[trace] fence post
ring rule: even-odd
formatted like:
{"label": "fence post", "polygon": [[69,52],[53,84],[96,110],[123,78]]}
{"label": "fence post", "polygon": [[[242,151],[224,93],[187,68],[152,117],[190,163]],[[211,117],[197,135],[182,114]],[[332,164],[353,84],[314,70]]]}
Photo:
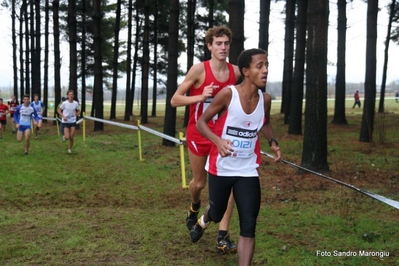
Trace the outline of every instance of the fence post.
{"label": "fence post", "polygon": [[185,139],[184,137],[184,133],[183,132],[179,132],[179,138],[183,143],[179,145],[181,146],[179,147],[180,151],[180,160],[181,170],[182,182],[182,186],[183,188],[187,188],[188,187],[186,183],[186,175],[185,166],[184,149],[184,144],[183,144]]}
{"label": "fence post", "polygon": [[86,119],[84,118],[85,116],[85,112],[83,112],[83,131],[82,129],[83,135],[83,141],[87,140],[86,139],[85,135],[86,137],[86,129],[85,131],[86,128],[85,123]]}
{"label": "fence post", "polygon": [[138,132],[138,138],[139,154],[139,159],[140,161],[144,161],[142,156],[142,152],[141,137],[140,121],[141,120],[137,120]]}

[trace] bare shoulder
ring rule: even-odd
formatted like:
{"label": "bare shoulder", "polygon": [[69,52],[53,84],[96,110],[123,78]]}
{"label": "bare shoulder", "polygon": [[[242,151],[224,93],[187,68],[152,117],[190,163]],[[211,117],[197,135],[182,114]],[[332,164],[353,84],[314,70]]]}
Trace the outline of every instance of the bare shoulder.
{"label": "bare shoulder", "polygon": [[268,92],[263,92],[264,101],[265,111],[270,110],[271,106],[271,99],[272,101],[270,94],[266,93]]}
{"label": "bare shoulder", "polygon": [[216,94],[215,98],[216,100],[216,97],[220,99],[227,100],[231,101],[230,100],[232,95],[232,91],[230,87],[231,86],[227,86],[225,87]]}
{"label": "bare shoulder", "polygon": [[265,92],[263,92],[263,94],[265,102],[271,102],[271,97],[269,93]]}
{"label": "bare shoulder", "polygon": [[241,76],[241,72],[240,74],[239,67],[238,66],[233,64],[234,73],[237,81]]}
{"label": "bare shoulder", "polygon": [[194,85],[194,87],[199,87],[203,82],[205,78],[205,68],[203,63],[202,62],[200,63],[194,64],[189,70],[187,74],[183,83],[186,83],[188,86],[187,90],[191,85]]}
{"label": "bare shoulder", "polygon": [[212,105],[218,108],[220,108],[220,110],[218,112],[220,116],[221,114],[222,116],[223,112],[219,112],[222,110],[226,110],[230,104],[232,97],[232,89],[228,86],[226,87],[225,87],[218,92],[214,98],[211,105],[212,107]]}
{"label": "bare shoulder", "polygon": [[193,76],[198,77],[205,72],[205,68],[203,63],[201,62],[196,64],[195,64],[192,66],[187,74],[189,76]]}

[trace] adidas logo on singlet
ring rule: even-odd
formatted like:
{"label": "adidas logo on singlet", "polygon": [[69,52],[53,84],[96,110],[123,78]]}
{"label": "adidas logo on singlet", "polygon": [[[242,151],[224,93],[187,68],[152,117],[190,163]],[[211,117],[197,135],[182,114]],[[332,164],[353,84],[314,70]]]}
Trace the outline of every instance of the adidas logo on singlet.
{"label": "adidas logo on singlet", "polygon": [[226,134],[232,136],[242,138],[246,138],[250,139],[251,138],[255,138],[257,135],[257,130],[250,130],[239,128],[233,127],[229,127],[228,125],[226,132]]}

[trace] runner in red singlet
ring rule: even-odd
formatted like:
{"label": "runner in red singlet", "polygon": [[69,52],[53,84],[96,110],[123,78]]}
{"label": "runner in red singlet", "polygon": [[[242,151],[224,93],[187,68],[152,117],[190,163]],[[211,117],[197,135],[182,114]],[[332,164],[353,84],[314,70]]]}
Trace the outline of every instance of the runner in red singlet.
{"label": "runner in red singlet", "polygon": [[10,101],[8,101],[8,104],[11,121],[12,127],[12,132],[15,133],[16,131],[16,127],[14,119],[14,114],[19,104],[18,100],[16,100],[16,96],[14,95],[12,95],[12,97]]}
{"label": "runner in red singlet", "polygon": [[[207,46],[212,56],[210,60],[193,65],[188,72],[184,80],[177,89],[171,100],[171,105],[175,107],[182,106],[189,106],[189,119],[186,136],[188,151],[193,178],[189,185],[192,202],[186,218],[186,222],[187,228],[191,231],[193,227],[197,222],[199,209],[201,204],[200,197],[201,191],[205,187],[207,179],[207,173],[205,169],[205,165],[209,151],[211,146],[211,142],[203,137],[196,128],[196,123],[215,95],[223,88],[228,85],[235,85],[240,76],[240,72],[237,66],[227,62],[227,58],[229,54],[232,37],[231,29],[222,25],[208,29],[205,38]],[[217,242],[217,251],[220,253],[234,253],[238,250],[236,244],[229,239],[228,229],[230,220],[234,205],[234,200],[231,194],[229,205],[219,226],[219,230]],[[210,121],[210,128],[214,121]],[[185,94],[189,91],[189,96]]]}

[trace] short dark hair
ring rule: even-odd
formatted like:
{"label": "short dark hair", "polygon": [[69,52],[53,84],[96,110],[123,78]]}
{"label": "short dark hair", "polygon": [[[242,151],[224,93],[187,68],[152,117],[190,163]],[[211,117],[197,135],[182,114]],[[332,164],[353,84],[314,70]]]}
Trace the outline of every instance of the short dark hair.
{"label": "short dark hair", "polygon": [[207,44],[212,44],[213,42],[214,37],[221,37],[225,35],[226,36],[229,38],[230,44],[232,41],[232,32],[228,27],[224,26],[216,26],[212,28],[209,28],[206,33],[205,42]]}
{"label": "short dark hair", "polygon": [[249,68],[252,61],[252,56],[260,54],[264,54],[267,55],[267,53],[265,50],[257,48],[252,48],[254,49],[248,49],[241,52],[238,58],[238,64],[239,70],[243,78],[243,75],[244,77],[242,69],[245,68]]}
{"label": "short dark hair", "polygon": [[22,99],[25,98],[29,98],[31,97],[27,94],[24,94],[22,98]]}

